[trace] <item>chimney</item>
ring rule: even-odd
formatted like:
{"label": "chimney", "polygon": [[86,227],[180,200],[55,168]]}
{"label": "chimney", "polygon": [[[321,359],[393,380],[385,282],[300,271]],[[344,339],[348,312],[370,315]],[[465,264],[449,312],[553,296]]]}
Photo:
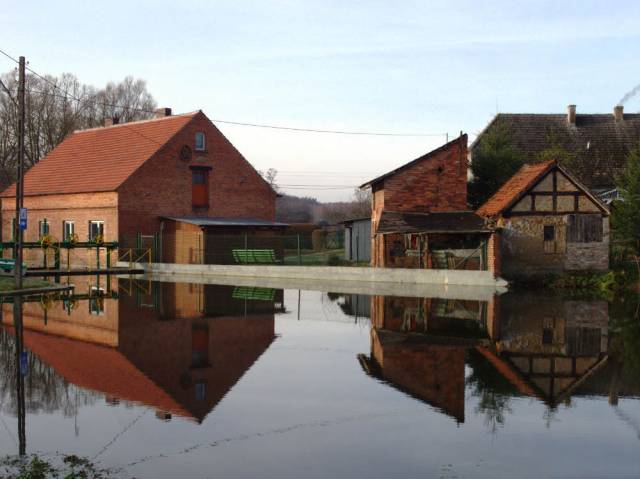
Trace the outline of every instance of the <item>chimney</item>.
{"label": "chimney", "polygon": [[167,117],[172,115],[172,111],[171,108],[163,107],[164,108],[159,108],[155,110],[155,118],[160,118]]}
{"label": "chimney", "polygon": [[119,122],[119,118],[117,117],[108,117],[104,119],[104,124],[103,122],[104,127],[109,127],[115,125],[117,125]]}
{"label": "chimney", "polygon": [[617,105],[614,107],[613,114],[616,122],[618,121],[622,121],[623,119],[624,108],[623,105]]}
{"label": "chimney", "polygon": [[569,125],[574,126],[576,125],[576,105],[571,104],[573,105],[568,105],[567,110],[567,120]]}

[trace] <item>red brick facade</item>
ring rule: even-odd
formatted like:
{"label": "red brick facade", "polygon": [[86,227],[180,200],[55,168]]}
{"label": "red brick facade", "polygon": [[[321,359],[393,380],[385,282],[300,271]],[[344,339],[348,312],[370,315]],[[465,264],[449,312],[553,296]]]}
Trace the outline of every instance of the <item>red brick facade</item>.
{"label": "red brick facade", "polygon": [[[112,191],[81,192],[61,194],[31,194],[26,189],[25,206],[29,211],[29,224],[24,236],[26,241],[39,241],[39,221],[46,219],[49,225],[49,235],[55,240],[63,240],[63,221],[73,221],[79,241],[87,241],[90,220],[104,221],[104,241],[118,241],[130,245],[137,234],[150,235],[159,233],[161,217],[201,216],[206,217],[245,218],[273,221],[275,217],[275,202],[276,194],[251,165],[202,112],[196,112],[164,143],[156,142],[156,151]],[[108,148],[111,141],[117,143],[120,150],[124,149],[122,142],[127,141],[133,157],[137,154],[138,143],[148,141],[157,123],[159,129],[166,120],[161,118],[142,123],[146,129],[144,136],[133,135],[123,141],[121,132],[129,130],[126,124],[98,130],[102,136],[101,148]],[[194,169],[208,173],[208,206],[195,208],[192,204],[192,176]],[[2,237],[4,241],[12,239],[12,221],[15,215],[15,199],[4,194],[2,201]],[[195,138],[197,131],[205,134],[205,151],[196,151]],[[81,149],[86,162],[91,162],[90,145]],[[27,261],[33,260],[42,255],[42,251],[33,251],[27,254]],[[60,171],[60,175],[83,176],[83,171]],[[187,145],[191,151],[191,158],[184,158],[180,151]],[[113,140],[104,138],[105,130],[112,130]],[[93,135],[92,131],[73,135]],[[41,163],[49,161],[46,156]]]}
{"label": "red brick facade", "polygon": [[[275,193],[250,164],[204,114],[200,113],[193,118],[182,130],[122,184],[118,191],[118,226],[120,235],[151,234],[159,232],[160,216],[190,216],[247,218],[273,221],[275,217]],[[192,167],[209,167],[209,208],[192,208]],[[195,132],[205,132],[206,151],[195,151]],[[180,149],[186,144],[193,150],[191,161],[186,162],[180,159]]]}
{"label": "red brick facade", "polygon": [[390,173],[373,180],[366,185],[372,187],[372,266],[385,266],[385,252],[384,237],[377,234],[378,222],[383,211],[425,213],[467,210],[467,134],[460,137]]}

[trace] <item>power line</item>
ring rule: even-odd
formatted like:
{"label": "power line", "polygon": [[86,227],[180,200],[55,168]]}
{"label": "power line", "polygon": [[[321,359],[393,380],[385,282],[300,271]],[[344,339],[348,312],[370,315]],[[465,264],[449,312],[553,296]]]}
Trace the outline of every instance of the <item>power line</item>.
{"label": "power line", "polygon": [[[382,132],[358,131],[322,129],[295,127],[257,123],[243,122],[220,119],[213,118],[212,122],[240,126],[289,131],[315,133],[333,134],[357,136],[403,137],[444,137],[448,133],[404,133]],[[27,66],[26,69],[31,73],[51,85],[56,89],[62,92],[66,97],[79,102],[83,100],[70,94],[62,89],[54,82]],[[154,114],[154,111],[139,108],[129,107],[128,111],[135,111],[143,113]],[[0,53],[16,63],[19,63],[16,59],[1,49]],[[120,109],[123,106],[100,102],[102,105]]]}

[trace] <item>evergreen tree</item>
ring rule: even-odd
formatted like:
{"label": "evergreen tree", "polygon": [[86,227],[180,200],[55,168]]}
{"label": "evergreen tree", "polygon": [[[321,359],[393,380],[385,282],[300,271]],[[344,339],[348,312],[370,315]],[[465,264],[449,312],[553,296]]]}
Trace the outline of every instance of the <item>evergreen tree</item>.
{"label": "evergreen tree", "polygon": [[617,201],[614,206],[611,220],[614,237],[619,240],[631,242],[636,251],[640,251],[640,142],[628,153],[626,168],[617,178],[617,185],[620,193],[621,201]]}
{"label": "evergreen tree", "polygon": [[493,127],[488,129],[481,139],[477,149],[474,153],[471,165],[472,178],[469,184],[469,202],[473,208],[478,208],[489,198],[512,176],[518,171],[525,162],[523,156],[512,142],[509,131],[505,125],[497,123]]}

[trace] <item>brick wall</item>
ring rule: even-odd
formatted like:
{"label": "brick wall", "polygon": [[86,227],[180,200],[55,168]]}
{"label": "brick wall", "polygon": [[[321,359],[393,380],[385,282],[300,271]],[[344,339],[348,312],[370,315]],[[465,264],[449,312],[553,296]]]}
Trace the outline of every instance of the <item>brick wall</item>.
{"label": "brick wall", "polygon": [[[152,234],[159,231],[160,216],[195,216],[252,218],[266,220],[275,220],[275,193],[250,164],[208,119],[204,114],[199,114],[152,158],[143,165],[118,189],[119,199],[119,228],[122,235],[133,235],[138,232]],[[194,167],[209,167],[209,207],[194,209],[192,205],[192,169]],[[195,151],[195,132],[204,132],[206,137],[206,152]],[[192,160],[185,162],[180,159],[180,150],[185,144],[192,148]]]}
{"label": "brick wall", "polygon": [[457,141],[451,142],[445,147],[413,165],[385,179],[383,187],[384,193],[384,199],[383,208],[388,211],[423,212],[460,211],[467,210],[467,136],[463,135]]}
{"label": "brick wall", "polygon": [[[29,242],[39,241],[39,222],[46,219],[49,225],[49,234],[57,241],[61,241],[63,237],[63,221],[74,220],[75,232],[78,236],[79,241],[87,241],[89,232],[89,221],[94,220],[104,221],[104,231],[105,241],[115,241],[119,238],[117,215],[118,195],[114,192],[103,192],[99,193],[88,193],[34,196],[28,196],[24,198],[24,205],[28,210],[28,226],[23,239]],[[15,215],[15,198],[2,198],[2,240],[11,241],[13,237],[12,228],[12,222]],[[95,264],[95,249],[91,255],[86,249],[71,250],[69,261],[76,265]],[[44,262],[44,251],[40,249],[25,249],[25,260],[29,266],[41,266]],[[54,253],[50,249],[47,253],[47,266],[53,266]],[[66,251],[61,254],[61,261],[65,267],[67,258]],[[105,264],[105,255],[102,251],[100,263]],[[11,256],[11,252],[5,252],[5,257]]]}
{"label": "brick wall", "polygon": [[488,242],[487,249],[487,257],[488,269],[493,273],[494,277],[499,277],[502,273],[502,263],[501,240],[501,234],[498,230],[490,235]]}

